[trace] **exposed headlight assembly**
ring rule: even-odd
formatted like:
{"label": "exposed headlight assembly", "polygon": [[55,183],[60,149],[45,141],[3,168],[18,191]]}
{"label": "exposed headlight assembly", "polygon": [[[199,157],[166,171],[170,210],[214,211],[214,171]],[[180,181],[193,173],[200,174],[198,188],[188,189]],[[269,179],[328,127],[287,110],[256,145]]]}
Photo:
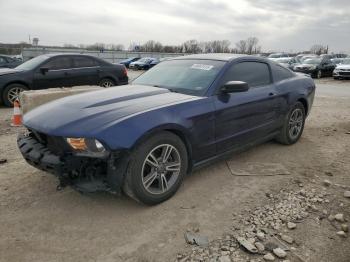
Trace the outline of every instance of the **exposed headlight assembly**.
{"label": "exposed headlight assembly", "polygon": [[73,150],[78,154],[83,155],[104,156],[107,152],[105,147],[101,142],[96,139],[92,138],[66,138],[67,143],[68,143]]}

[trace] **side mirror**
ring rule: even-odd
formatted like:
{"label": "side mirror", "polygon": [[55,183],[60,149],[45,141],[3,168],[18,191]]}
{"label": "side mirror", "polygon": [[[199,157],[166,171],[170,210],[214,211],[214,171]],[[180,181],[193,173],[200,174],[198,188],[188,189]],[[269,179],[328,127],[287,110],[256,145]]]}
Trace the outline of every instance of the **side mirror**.
{"label": "side mirror", "polygon": [[41,66],[40,71],[42,74],[46,74],[49,70],[50,69],[46,67],[42,67]]}
{"label": "side mirror", "polygon": [[221,87],[220,91],[223,93],[230,93],[241,92],[245,92],[249,90],[249,86],[246,82],[238,81],[229,81]]}

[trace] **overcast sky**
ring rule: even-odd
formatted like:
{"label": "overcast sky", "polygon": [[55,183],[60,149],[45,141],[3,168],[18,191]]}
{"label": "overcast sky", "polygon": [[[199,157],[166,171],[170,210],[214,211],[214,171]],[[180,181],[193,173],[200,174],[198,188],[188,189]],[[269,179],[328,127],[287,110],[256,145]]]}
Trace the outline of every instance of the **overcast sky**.
{"label": "overcast sky", "polygon": [[165,44],[179,44],[190,39],[196,39],[200,41],[215,40],[230,40],[233,47],[235,42],[250,36],[257,36],[264,51],[294,51],[309,50],[313,44],[320,44],[329,45],[331,51],[336,52],[343,51],[350,52],[350,0],[344,0],[171,0],[62,0],[58,1],[44,0],[0,0],[0,42],[14,43],[22,41],[28,41],[29,34],[40,39],[39,44],[48,45],[62,45],[66,43],[79,44],[92,44],[97,42],[122,44],[127,48],[131,42],[143,43],[150,39],[159,41]]}

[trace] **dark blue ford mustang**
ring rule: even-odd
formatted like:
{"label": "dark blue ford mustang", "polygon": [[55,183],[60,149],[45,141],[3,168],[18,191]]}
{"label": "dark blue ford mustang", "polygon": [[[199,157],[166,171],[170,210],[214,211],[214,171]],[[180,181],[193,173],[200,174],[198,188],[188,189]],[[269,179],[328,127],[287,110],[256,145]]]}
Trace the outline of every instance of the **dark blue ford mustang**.
{"label": "dark blue ford mustang", "polygon": [[130,85],[77,95],[57,100],[33,110],[24,116],[24,124],[29,131],[18,137],[18,145],[24,157],[31,165],[54,174],[58,177],[62,186],[68,184],[81,191],[90,191],[106,190],[112,192],[124,191],[128,195],[147,204],[155,204],[164,201],[173,195],[179,187],[185,175],[195,168],[233,152],[273,139],[287,145],[297,142],[303,131],[305,120],[312,106],[315,90],[315,84],[311,78],[296,74],[289,70],[263,58],[228,54],[208,54],[187,56],[164,61],[139,77]]}

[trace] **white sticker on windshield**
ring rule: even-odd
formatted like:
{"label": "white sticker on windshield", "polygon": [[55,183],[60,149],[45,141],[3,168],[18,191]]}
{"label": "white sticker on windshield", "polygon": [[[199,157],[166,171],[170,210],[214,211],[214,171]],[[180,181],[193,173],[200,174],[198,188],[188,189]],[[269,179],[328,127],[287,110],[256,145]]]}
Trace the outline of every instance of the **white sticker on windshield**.
{"label": "white sticker on windshield", "polygon": [[209,71],[210,70],[214,67],[213,65],[197,64],[193,64],[191,67],[192,69],[196,69]]}

